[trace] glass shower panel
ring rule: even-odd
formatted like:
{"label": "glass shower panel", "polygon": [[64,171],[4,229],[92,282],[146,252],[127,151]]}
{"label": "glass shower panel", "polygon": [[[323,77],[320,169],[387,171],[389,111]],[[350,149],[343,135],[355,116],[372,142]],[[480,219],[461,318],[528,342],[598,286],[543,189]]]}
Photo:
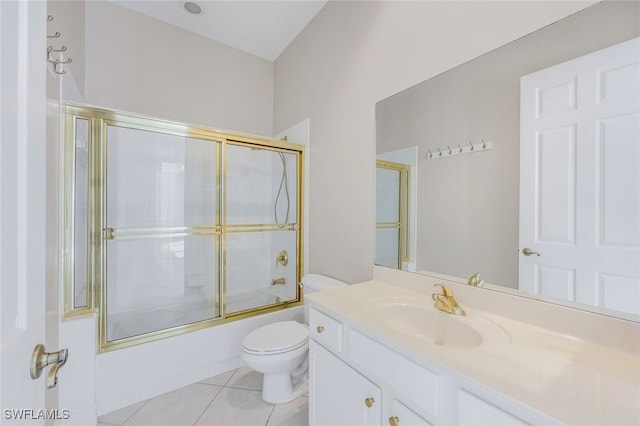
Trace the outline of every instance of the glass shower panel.
{"label": "glass shower panel", "polygon": [[397,228],[377,228],[375,232],[375,258],[374,263],[377,265],[398,269],[400,267],[399,236],[400,229],[396,227]]}
{"label": "glass shower panel", "polygon": [[219,142],[145,130],[109,125],[107,129],[106,212],[106,338],[107,342],[220,317],[218,272],[220,239],[218,204],[219,190]]}
{"label": "glass shower panel", "polygon": [[226,152],[226,224],[279,224],[296,223],[297,211],[297,177],[298,173],[297,164],[297,154],[283,152],[259,148],[228,144]]}
{"label": "glass shower panel", "polygon": [[408,206],[406,195],[408,191],[408,173],[403,165],[386,162],[384,165],[377,162],[376,173],[376,212],[375,253],[374,264],[395,268],[401,268],[404,256],[408,254],[407,219]]}
{"label": "glass shower panel", "polygon": [[376,167],[376,223],[400,222],[400,171],[380,167]]}
{"label": "glass shower panel", "polygon": [[108,126],[107,135],[107,226],[113,228],[146,228],[212,226],[217,224],[216,214],[217,198],[218,148],[219,143],[212,141],[130,128],[114,126]]}
{"label": "glass shower panel", "polygon": [[[278,231],[263,232],[243,232],[227,233],[226,238],[226,313],[229,314],[258,308],[297,299],[297,263],[296,253],[297,235],[296,231]],[[287,252],[286,266],[275,261],[283,250]]]}
{"label": "glass shower panel", "polygon": [[217,287],[218,274],[216,256],[218,235],[204,236],[115,239],[107,242],[107,282],[106,289],[107,341],[112,341],[219,317],[220,313],[219,309]]}
{"label": "glass shower panel", "polygon": [[88,151],[89,135],[89,119],[75,119],[74,165],[73,195],[75,204],[73,231],[73,272],[72,301],[73,309],[84,308],[88,306],[87,293],[87,267],[88,227],[87,221],[88,217],[88,189],[89,177],[88,173],[89,157]]}

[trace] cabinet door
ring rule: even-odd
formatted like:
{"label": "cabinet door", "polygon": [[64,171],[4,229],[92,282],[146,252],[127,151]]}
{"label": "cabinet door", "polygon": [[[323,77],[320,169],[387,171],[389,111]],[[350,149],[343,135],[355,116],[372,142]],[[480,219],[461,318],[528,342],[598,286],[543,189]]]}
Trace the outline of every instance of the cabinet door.
{"label": "cabinet door", "polygon": [[326,426],[347,425],[351,426],[380,425],[381,421],[381,393],[379,388],[339,359],[312,341],[310,345],[310,367],[309,416],[310,426]]}
{"label": "cabinet door", "polygon": [[430,426],[432,425],[403,404],[396,400],[392,400],[390,415],[388,419],[388,424],[391,426]]}

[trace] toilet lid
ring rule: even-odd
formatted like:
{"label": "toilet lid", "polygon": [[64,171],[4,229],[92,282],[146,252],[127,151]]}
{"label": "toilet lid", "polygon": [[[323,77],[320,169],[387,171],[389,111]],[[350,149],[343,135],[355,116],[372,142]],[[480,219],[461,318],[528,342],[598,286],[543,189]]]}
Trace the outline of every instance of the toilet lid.
{"label": "toilet lid", "polygon": [[255,330],[248,334],[243,340],[243,345],[245,349],[257,352],[274,352],[297,348],[307,342],[309,335],[307,327],[295,321],[283,321],[266,325]]}

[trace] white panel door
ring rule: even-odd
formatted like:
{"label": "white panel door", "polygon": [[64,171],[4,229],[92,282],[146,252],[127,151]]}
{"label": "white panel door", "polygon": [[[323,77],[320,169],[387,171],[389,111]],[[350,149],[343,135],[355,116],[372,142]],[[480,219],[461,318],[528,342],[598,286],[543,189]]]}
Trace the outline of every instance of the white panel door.
{"label": "white panel door", "polygon": [[523,290],[550,297],[587,304],[617,311],[640,314],[640,37],[521,78],[520,239],[519,287]]}
{"label": "white panel door", "polygon": [[0,1],[0,140],[0,300],[1,304],[0,365],[0,400],[2,424],[43,424],[40,410],[44,410],[45,374],[37,380],[30,379],[30,359],[35,345],[44,342],[45,307],[45,221],[46,214],[45,179],[46,61],[46,2],[22,1]]}

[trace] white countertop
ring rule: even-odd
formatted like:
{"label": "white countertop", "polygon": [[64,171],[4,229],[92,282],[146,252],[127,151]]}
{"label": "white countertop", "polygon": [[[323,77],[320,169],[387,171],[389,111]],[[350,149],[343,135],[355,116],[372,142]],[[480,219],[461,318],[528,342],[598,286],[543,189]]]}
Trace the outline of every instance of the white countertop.
{"label": "white countertop", "polygon": [[612,425],[625,424],[640,425],[640,356],[612,349],[594,343],[533,326],[508,318],[474,310],[465,306],[468,321],[474,321],[474,316],[480,316],[504,328],[510,339],[491,340],[481,345],[468,348],[458,348],[438,345],[410,337],[390,328],[372,306],[371,300],[396,299],[400,297],[411,298],[427,306],[434,306],[431,297],[379,281],[370,281],[343,288],[310,294],[306,300],[322,309],[332,311],[341,317],[369,330],[384,343],[415,361],[426,358],[444,367],[468,377],[563,423],[579,425]]}

